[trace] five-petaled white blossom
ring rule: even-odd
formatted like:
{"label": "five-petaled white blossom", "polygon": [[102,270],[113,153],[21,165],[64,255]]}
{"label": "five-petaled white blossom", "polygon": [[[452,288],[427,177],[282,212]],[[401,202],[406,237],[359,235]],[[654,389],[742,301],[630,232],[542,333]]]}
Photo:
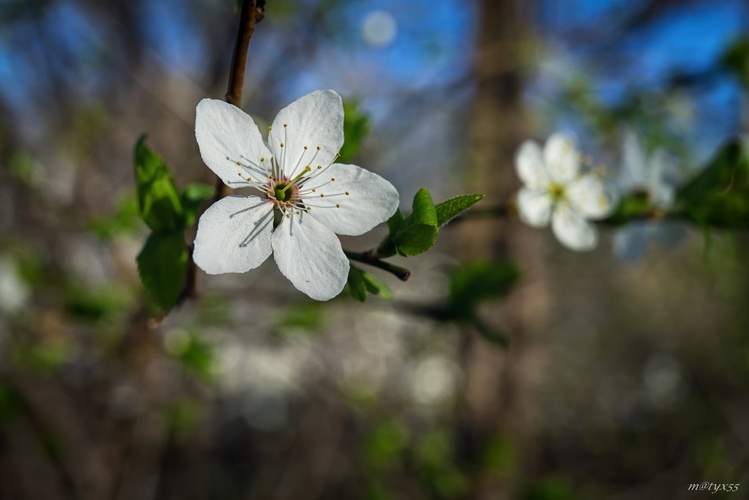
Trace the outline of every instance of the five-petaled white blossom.
{"label": "five-petaled white blossom", "polygon": [[543,149],[534,141],[525,141],[517,151],[515,162],[517,174],[525,185],[518,191],[517,204],[519,218],[525,223],[534,227],[546,227],[551,222],[553,232],[561,243],[572,250],[583,251],[595,248],[598,241],[597,228],[590,221],[604,218],[611,214],[618,202],[618,195],[615,186],[603,179],[599,173],[583,170],[581,156],[573,140],[564,134],[556,133],[548,139]]}
{"label": "five-petaled white blossom", "polygon": [[272,254],[279,268],[297,289],[317,300],[328,300],[340,293],[347,280],[349,263],[335,234],[356,236],[362,234],[388,219],[398,209],[399,197],[395,188],[382,177],[354,165],[335,163],[344,140],[343,129],[343,108],[340,96],[332,90],[314,92],[299,99],[280,111],[272,124],[266,144],[252,118],[236,107],[219,100],[204,99],[197,105],[196,136],[204,163],[231,188],[249,187],[258,191],[259,195],[227,197],[213,204],[200,218],[195,242],[194,259],[197,265],[209,274],[245,272],[257,267]]}
{"label": "five-petaled white blossom", "polygon": [[[667,210],[672,207],[675,198],[677,179],[677,166],[673,158],[659,148],[648,156],[635,133],[631,129],[624,133],[622,163],[620,173],[617,183],[624,193],[634,193],[639,192],[647,196],[648,200],[653,207],[660,210]],[[654,237],[665,246],[674,246],[686,236],[686,227],[683,223],[671,221],[632,221],[614,233],[613,242],[614,253],[620,258],[629,262],[635,262],[645,254],[649,238]]]}

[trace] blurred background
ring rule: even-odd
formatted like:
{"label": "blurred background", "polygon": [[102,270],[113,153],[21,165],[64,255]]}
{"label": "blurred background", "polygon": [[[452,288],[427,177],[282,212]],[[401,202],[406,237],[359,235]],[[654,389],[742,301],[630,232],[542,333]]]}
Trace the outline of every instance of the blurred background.
{"label": "blurred background", "polygon": [[[201,296],[155,323],[134,264],[148,230],[137,215],[132,149],[141,133],[170,166],[179,184],[213,181],[194,140],[194,109],[200,98],[224,96],[239,11],[234,0],[1,0],[0,13],[0,500],[111,499],[521,499],[525,500],[693,498],[688,485],[704,481],[742,485],[730,498],[749,498],[749,330],[746,235],[691,231],[676,244],[652,241],[641,259],[614,255],[611,230],[603,229],[600,247],[588,255],[567,251],[548,230],[530,229],[512,218],[484,218],[448,226],[431,252],[402,262],[414,275],[406,284],[378,274],[394,291],[390,302],[373,296],[363,305],[344,295],[329,303],[314,303],[292,288],[271,262],[248,274],[201,277]],[[648,152],[662,147],[679,159],[679,175],[686,180],[729,138],[746,135],[749,7],[741,0],[441,0],[269,0],[250,47],[243,106],[261,125],[271,122],[277,110],[309,91],[330,87],[341,93],[369,130],[354,161],[394,182],[406,209],[418,188],[427,187],[437,201],[468,192],[486,193],[485,208],[506,201],[520,185],[512,166],[518,143],[563,129],[574,133],[585,151],[616,173],[621,164],[623,131],[636,130]],[[497,262],[508,257],[518,263],[523,277],[508,298],[481,306],[486,322],[510,337],[510,348],[499,348],[465,325],[437,321],[413,312],[441,301],[453,271],[476,261]],[[354,251],[376,246],[385,229],[343,243]]]}

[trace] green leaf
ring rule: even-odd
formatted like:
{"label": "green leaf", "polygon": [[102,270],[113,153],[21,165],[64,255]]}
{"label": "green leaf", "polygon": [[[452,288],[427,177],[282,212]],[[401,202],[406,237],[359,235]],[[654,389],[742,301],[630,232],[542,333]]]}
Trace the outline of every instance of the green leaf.
{"label": "green leaf", "polygon": [[350,264],[350,267],[347,282],[348,288],[350,293],[354,299],[360,302],[366,302],[367,291],[366,284],[363,277],[364,271]]}
{"label": "green leaf", "polygon": [[397,230],[391,238],[399,254],[405,256],[417,255],[427,251],[432,247],[438,234],[438,220],[436,210],[431,195],[427,189],[423,188],[415,194],[412,206],[412,213],[398,224]]}
{"label": "green leaf", "polygon": [[344,163],[351,162],[360,149],[363,142],[369,130],[369,117],[361,111],[359,102],[356,100],[347,100],[343,102],[344,114],[344,133],[345,141],[340,151],[339,162]]}
{"label": "green leaf", "polygon": [[136,144],[134,154],[136,181],[140,213],[145,223],[155,232],[171,232],[184,228],[181,202],[175,184],[167,167],[163,160],[146,146],[146,136],[142,135]]}
{"label": "green leaf", "polygon": [[677,192],[677,200],[684,214],[691,220],[704,228],[713,227],[732,229],[749,229],[749,164],[739,141],[732,141],[722,147],[705,169]]}
{"label": "green leaf", "polygon": [[397,231],[404,219],[404,217],[398,208],[395,213],[388,219],[387,223],[390,235],[394,235]]}
{"label": "green leaf", "polygon": [[350,264],[348,282],[349,290],[353,298],[361,302],[365,301],[368,293],[379,296],[386,299],[392,299],[392,294],[387,285],[370,274]]}
{"label": "green leaf", "polygon": [[204,184],[188,184],[185,188],[181,195],[181,202],[184,212],[184,228],[190,227],[194,224],[200,209],[203,203],[214,195],[214,187]]}
{"label": "green leaf", "polygon": [[709,163],[700,173],[677,192],[677,201],[686,205],[699,200],[710,193],[725,192],[736,189],[749,188],[749,171],[741,143],[737,140],[732,140],[723,146]]}
{"label": "green leaf", "polygon": [[144,246],[137,258],[138,271],[142,282],[157,306],[164,311],[168,311],[175,306],[183,286],[186,275],[188,257],[188,253],[182,232],[166,234],[153,233],[148,237]]}
{"label": "green leaf", "polygon": [[475,308],[481,301],[506,295],[512,288],[520,277],[520,273],[517,267],[509,261],[492,263],[484,262],[476,262],[462,268],[453,273],[450,280],[450,287],[448,299],[448,309],[454,318],[472,319]]}
{"label": "green leaf", "polygon": [[457,196],[440,203],[435,207],[438,221],[438,227],[442,227],[451,220],[465,211],[486,196],[482,194],[470,194]]}
{"label": "green leaf", "polygon": [[613,226],[619,226],[627,223],[634,219],[639,219],[652,212],[652,205],[646,192],[635,192],[621,200],[615,212],[600,223]]}

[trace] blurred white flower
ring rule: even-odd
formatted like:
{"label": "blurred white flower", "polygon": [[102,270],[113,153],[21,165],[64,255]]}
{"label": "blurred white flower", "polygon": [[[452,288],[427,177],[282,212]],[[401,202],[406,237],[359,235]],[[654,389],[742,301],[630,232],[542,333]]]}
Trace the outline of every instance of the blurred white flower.
{"label": "blurred white flower", "polygon": [[384,11],[376,10],[370,12],[366,15],[362,24],[362,36],[366,44],[373,46],[382,47],[389,45],[394,40],[397,33],[397,24],[395,18],[389,13]]}
{"label": "blurred white flower", "polygon": [[519,219],[532,227],[546,227],[551,222],[553,232],[561,243],[569,249],[580,251],[591,250],[597,246],[598,234],[595,225],[589,221],[606,218],[616,208],[619,198],[615,185],[607,181],[598,173],[583,170],[579,152],[572,138],[558,132],[548,139],[543,149],[534,141],[525,141],[518,150],[515,161],[516,172],[525,185],[517,194],[517,204]]}
{"label": "blurred white flower", "polygon": [[388,219],[398,207],[399,197],[394,187],[386,180],[357,166],[334,163],[343,142],[343,109],[341,97],[332,90],[314,92],[299,99],[280,111],[273,123],[266,144],[251,117],[238,108],[223,101],[204,99],[197,105],[196,136],[204,162],[230,187],[249,187],[258,190],[261,196],[230,196],[215,203],[201,216],[195,241],[194,258],[197,265],[209,274],[245,272],[258,267],[273,253],[277,266],[296,288],[316,300],[328,300],[339,294],[347,281],[349,263],[335,234],[356,236],[364,233]]}
{"label": "blurred white flower", "polygon": [[[677,166],[673,158],[660,149],[648,157],[635,133],[627,129],[623,139],[623,159],[619,177],[617,182],[622,192],[644,192],[653,207],[662,210],[668,210],[673,204],[675,198]],[[628,224],[615,232],[613,240],[614,253],[624,261],[635,262],[643,256],[650,238],[655,237],[665,246],[671,246],[681,241],[686,234],[686,227],[682,224],[670,221],[636,221]]]}
{"label": "blurred white flower", "polygon": [[7,256],[0,258],[0,311],[8,313],[16,312],[26,305],[30,297],[30,291],[29,287],[20,274],[16,262]]}

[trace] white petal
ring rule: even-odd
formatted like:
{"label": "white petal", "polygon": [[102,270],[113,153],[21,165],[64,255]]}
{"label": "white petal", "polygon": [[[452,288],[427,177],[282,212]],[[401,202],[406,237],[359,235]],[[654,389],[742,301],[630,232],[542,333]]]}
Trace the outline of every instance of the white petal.
{"label": "white petal", "polygon": [[661,150],[657,150],[653,155],[651,162],[651,169],[648,188],[654,205],[663,209],[667,209],[672,206],[675,198],[678,166],[674,158]]}
{"label": "white petal", "polygon": [[547,172],[550,178],[554,181],[564,184],[574,179],[578,174],[580,167],[580,155],[573,139],[565,134],[559,133],[555,133],[546,142],[543,153]]}
{"label": "white petal", "polygon": [[555,208],[552,218],[552,230],[560,242],[569,249],[577,251],[584,251],[591,250],[597,246],[598,240],[597,230],[594,225],[583,218],[579,215],[565,203],[560,203]]}
{"label": "white petal", "polygon": [[518,214],[521,221],[533,227],[543,227],[548,226],[551,214],[552,205],[552,201],[547,192],[537,191],[527,188],[521,188],[517,195],[517,202]]}
{"label": "white petal", "polygon": [[619,181],[621,189],[628,191],[646,188],[648,181],[648,167],[645,153],[640,143],[638,136],[631,129],[625,130],[623,141],[623,159],[621,175]]}
{"label": "white petal", "polygon": [[615,232],[613,238],[613,248],[614,254],[622,260],[629,263],[634,263],[642,258],[646,250],[649,233],[648,223],[636,223],[631,223]]}
{"label": "white petal", "polygon": [[527,140],[521,144],[517,151],[515,159],[515,166],[517,174],[525,185],[534,189],[542,189],[548,186],[549,180],[545,165],[541,148],[535,141]]}
{"label": "white petal", "polygon": [[[303,198],[304,203],[312,205],[311,213],[316,220],[338,234],[355,236],[365,233],[377,225],[388,220],[399,207],[399,194],[392,184],[378,175],[354,165],[334,164],[321,174],[307,181],[301,189],[302,193],[307,193]],[[314,187],[316,192],[309,192]]]}
{"label": "white petal", "polygon": [[590,219],[601,219],[607,217],[616,209],[620,199],[618,190],[614,184],[595,174],[587,174],[578,178],[568,185],[566,190],[567,200],[574,210],[584,217]]}
{"label": "white petal", "polygon": [[316,300],[329,300],[341,292],[347,280],[349,263],[335,234],[308,214],[304,214],[300,216],[284,217],[281,223],[273,232],[272,239],[274,258],[282,274],[288,278],[297,289]]}
{"label": "white petal", "polygon": [[344,141],[343,128],[343,119],[344,115],[341,97],[331,89],[323,91],[316,91],[300,98],[280,111],[274,120],[268,139],[269,146],[282,166],[282,170],[287,177],[292,177],[307,165],[314,169],[319,165],[325,167],[334,161]]}
{"label": "white petal", "polygon": [[[204,99],[197,105],[195,131],[197,140],[203,161],[225,183],[231,187],[243,187],[236,183],[248,177],[266,182],[268,173],[260,159],[265,157],[265,164],[269,165],[271,153],[266,146],[258,129],[252,118],[237,107],[220,100]],[[249,170],[236,164],[237,161],[250,166]]]}
{"label": "white petal", "polygon": [[211,205],[200,218],[194,245],[193,257],[197,265],[209,274],[236,273],[246,272],[259,266],[271,254],[271,236],[273,221],[272,203],[254,196],[229,196]]}

